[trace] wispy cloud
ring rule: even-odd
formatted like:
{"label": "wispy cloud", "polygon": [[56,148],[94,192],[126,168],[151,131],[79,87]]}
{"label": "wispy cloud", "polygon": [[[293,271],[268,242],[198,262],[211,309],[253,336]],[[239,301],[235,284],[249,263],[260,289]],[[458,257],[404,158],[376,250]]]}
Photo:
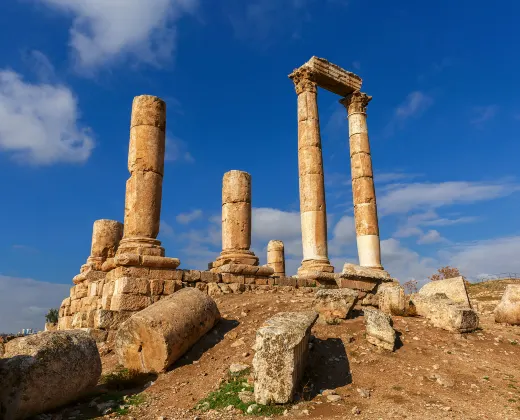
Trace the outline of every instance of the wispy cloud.
{"label": "wispy cloud", "polygon": [[408,95],[404,102],[403,102],[396,108],[395,112],[395,116],[401,120],[405,120],[411,117],[416,116],[420,114],[426,109],[433,104],[433,100],[431,97],[420,91],[414,91]]}
{"label": "wispy cloud", "polygon": [[420,235],[419,240],[418,238],[417,243],[422,245],[427,244],[431,244],[446,241],[437,230],[429,230],[429,231],[425,233]]}
{"label": "wispy cloud", "polygon": [[408,180],[416,178],[421,176],[420,174],[400,172],[384,172],[380,173],[376,172],[374,175],[375,182],[380,183],[390,183],[398,181]]}
{"label": "wispy cloud", "polygon": [[194,163],[195,159],[188,150],[186,142],[176,137],[171,136],[167,136],[166,143],[165,162],[179,162]]}
{"label": "wispy cloud", "polygon": [[182,213],[176,216],[176,221],[181,224],[189,224],[194,221],[201,218],[203,214],[203,211],[199,209],[196,209],[192,211],[187,213]]}
{"label": "wispy cloud", "polygon": [[476,126],[480,126],[484,123],[493,119],[497,115],[499,108],[497,105],[488,105],[484,106],[474,107],[472,111],[473,117],[471,121],[470,120],[471,124]]}
{"label": "wispy cloud", "polygon": [[109,65],[119,59],[131,57],[133,61],[141,62],[156,65],[170,58],[175,48],[176,38],[176,24],[179,19],[186,15],[194,14],[198,6],[198,0],[154,0],[153,4],[139,0],[38,0],[44,4],[69,14],[73,16],[69,43],[74,53],[78,70],[89,73],[101,67]]}

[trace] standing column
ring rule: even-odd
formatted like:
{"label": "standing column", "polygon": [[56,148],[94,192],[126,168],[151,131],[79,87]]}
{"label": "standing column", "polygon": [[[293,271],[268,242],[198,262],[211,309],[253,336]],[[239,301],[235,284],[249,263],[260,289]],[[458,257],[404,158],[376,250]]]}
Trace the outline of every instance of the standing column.
{"label": "standing column", "polygon": [[122,239],[123,233],[123,224],[117,221],[105,219],[95,220],[93,227],[91,252],[86,265],[90,265],[96,270],[101,270],[101,266],[106,259],[114,257],[118,248],[120,240]]}
{"label": "standing column", "polygon": [[128,168],[131,175],[126,184],[125,215],[124,220],[124,236],[120,243],[118,253],[132,253],[144,255],[164,256],[164,249],[156,238],[159,232],[162,191],[162,184],[164,168],[166,113],[166,103],[156,96],[142,95],[134,98],[132,108]]}
{"label": "standing column", "polygon": [[282,241],[278,240],[272,240],[268,243],[267,250],[267,265],[274,270],[274,276],[283,277],[285,276],[285,266],[284,249],[284,245]]}
{"label": "standing column", "polygon": [[330,263],[328,257],[326,210],[323,165],[317,99],[317,85],[312,79],[312,75],[308,69],[301,68],[294,71],[289,77],[293,80],[298,98],[298,153],[300,204],[303,253],[302,265],[298,270],[298,274],[304,274],[311,271],[328,272],[333,272],[334,268]]}
{"label": "standing column", "polygon": [[366,118],[366,108],[372,97],[357,91],[339,101],[346,107],[348,115],[353,198],[359,262],[360,266],[382,269],[380,253],[380,243],[377,212],[376,197],[373,178],[372,165]]}
{"label": "standing column", "polygon": [[253,265],[258,265],[258,259],[253,252],[249,250],[251,243],[251,175],[246,172],[234,170],[225,173],[223,178],[222,197],[222,252],[213,266],[215,268],[228,263]]}

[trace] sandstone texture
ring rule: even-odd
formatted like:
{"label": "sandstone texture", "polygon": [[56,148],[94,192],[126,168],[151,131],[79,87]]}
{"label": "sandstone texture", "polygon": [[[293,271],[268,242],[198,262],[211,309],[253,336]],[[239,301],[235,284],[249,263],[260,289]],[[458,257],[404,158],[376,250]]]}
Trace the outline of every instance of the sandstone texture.
{"label": "sandstone texture", "polygon": [[21,419],[47,411],[72,401],[93,388],[97,383],[101,374],[101,360],[95,341],[84,331],[49,331],[9,341],[5,346],[4,358],[0,360],[0,417],[5,420]]}
{"label": "sandstone texture", "polygon": [[305,312],[282,312],[265,321],[262,327],[256,332],[256,341],[254,346],[255,354],[253,360],[254,382],[254,393],[256,402],[260,404],[285,403],[292,401],[294,393],[303,375],[307,360],[310,331],[318,316],[313,310]]}
{"label": "sandstone texture", "polygon": [[378,306],[381,311],[387,314],[401,316],[405,315],[406,309],[406,300],[404,288],[398,283],[390,282],[392,283],[383,283],[379,286],[377,291],[378,299]]}
{"label": "sandstone texture", "polygon": [[520,284],[508,284],[500,302],[494,310],[495,322],[501,323],[505,323],[513,325],[520,325]]}
{"label": "sandstone texture", "polygon": [[93,229],[91,247],[91,253],[87,263],[93,263],[96,270],[101,270],[101,265],[107,258],[111,258],[115,256],[120,241],[123,235],[123,224],[117,221],[105,219],[95,220],[93,225]]}
{"label": "sandstone texture", "polygon": [[143,372],[159,372],[163,371],[180,357],[218,322],[220,315],[216,303],[206,294],[195,288],[185,288],[136,313],[120,325],[116,335],[115,348],[120,364],[129,369],[133,369]]}
{"label": "sandstone texture", "polygon": [[366,337],[368,342],[384,349],[393,351],[395,347],[396,334],[394,329],[392,320],[390,316],[378,310],[369,308],[363,308],[364,315],[364,319],[366,327]]}
{"label": "sandstone texture", "polygon": [[413,311],[418,315],[429,319],[433,326],[453,332],[471,332],[478,328],[479,320],[477,313],[473,310],[455,303],[444,294],[438,294],[430,296],[425,296],[418,293],[410,296],[410,301],[413,307]]}
{"label": "sandstone texture", "polygon": [[313,309],[319,313],[319,321],[330,324],[338,323],[342,319],[346,319],[354,306],[358,298],[358,294],[356,291],[349,289],[321,289],[316,292],[315,299],[313,303]]}
{"label": "sandstone texture", "polygon": [[471,309],[471,306],[463,277],[459,276],[459,277],[428,282],[419,290],[419,294],[426,296],[431,296],[440,293],[444,294],[455,303],[460,304]]}
{"label": "sandstone texture", "polygon": [[273,269],[273,275],[280,277],[285,277],[285,266],[284,245],[282,241],[278,240],[272,240],[268,242],[267,251],[267,265]]}

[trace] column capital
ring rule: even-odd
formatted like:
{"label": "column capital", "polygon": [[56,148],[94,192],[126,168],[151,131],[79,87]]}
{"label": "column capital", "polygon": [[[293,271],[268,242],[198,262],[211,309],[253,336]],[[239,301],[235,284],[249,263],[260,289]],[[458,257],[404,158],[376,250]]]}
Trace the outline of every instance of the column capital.
{"label": "column capital", "polygon": [[316,93],[317,89],[317,84],[314,79],[314,75],[312,71],[304,67],[299,68],[294,70],[288,77],[293,81],[297,95],[299,95],[304,92],[309,92]]}
{"label": "column capital", "polygon": [[359,91],[356,91],[351,94],[343,98],[339,102],[344,105],[347,110],[348,115],[356,113],[366,113],[366,109],[369,102],[370,102],[373,97]]}

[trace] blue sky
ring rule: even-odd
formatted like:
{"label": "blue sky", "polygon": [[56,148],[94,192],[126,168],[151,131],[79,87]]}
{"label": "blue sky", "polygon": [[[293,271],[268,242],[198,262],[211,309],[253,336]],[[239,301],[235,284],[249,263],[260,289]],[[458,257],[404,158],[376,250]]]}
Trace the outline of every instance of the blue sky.
{"label": "blue sky", "polygon": [[[167,101],[167,163],[165,171],[160,236],[169,256],[180,258],[183,268],[203,268],[220,252],[220,207],[222,174],[234,168],[251,172],[253,179],[253,249],[265,263],[265,247],[270,239],[285,240],[288,271],[294,272],[301,261],[297,157],[296,94],[287,75],[314,55],[325,58],[363,77],[363,91],[374,97],[367,110],[379,211],[384,267],[402,282],[412,278],[423,280],[441,265],[456,265],[469,277],[520,271],[519,171],[518,167],[520,119],[519,85],[520,59],[515,48],[520,38],[514,17],[520,12],[520,5],[510,1],[364,2],[357,0],[154,0],[154,8],[139,0],[15,0],[3,3],[0,15],[0,198],[0,331],[42,326],[43,313],[67,296],[71,281],[89,254],[92,222],[100,218],[123,220],[130,110],[134,95],[153,94]],[[346,113],[335,96],[320,89],[319,100],[329,223],[329,254],[338,272],[345,261],[357,262],[353,225]]]}

